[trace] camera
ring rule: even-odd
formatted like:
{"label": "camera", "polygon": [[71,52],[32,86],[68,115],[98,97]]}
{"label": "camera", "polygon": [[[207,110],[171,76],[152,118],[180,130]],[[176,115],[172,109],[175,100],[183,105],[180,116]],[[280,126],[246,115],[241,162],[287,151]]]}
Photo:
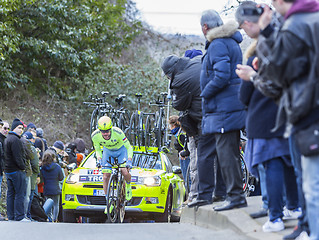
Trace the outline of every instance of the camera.
{"label": "camera", "polygon": [[249,16],[258,16],[262,15],[263,11],[264,13],[264,8],[263,6],[259,6],[261,7],[251,8],[242,9],[243,13],[242,11],[242,15]]}

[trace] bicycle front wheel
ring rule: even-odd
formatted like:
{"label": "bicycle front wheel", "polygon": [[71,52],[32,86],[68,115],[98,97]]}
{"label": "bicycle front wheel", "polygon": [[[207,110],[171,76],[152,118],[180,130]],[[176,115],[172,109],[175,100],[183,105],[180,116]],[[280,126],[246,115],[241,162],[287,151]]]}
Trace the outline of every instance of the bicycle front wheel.
{"label": "bicycle front wheel", "polygon": [[117,200],[118,196],[116,195],[118,194],[117,189],[117,180],[116,176],[112,174],[110,179],[109,182],[107,192],[107,215],[108,219],[111,223],[115,223],[118,217]]}
{"label": "bicycle front wheel", "polygon": [[124,177],[121,174],[121,178],[118,189],[118,195],[117,202],[118,210],[117,222],[119,223],[123,223],[125,216],[125,211],[126,197],[126,193]]}

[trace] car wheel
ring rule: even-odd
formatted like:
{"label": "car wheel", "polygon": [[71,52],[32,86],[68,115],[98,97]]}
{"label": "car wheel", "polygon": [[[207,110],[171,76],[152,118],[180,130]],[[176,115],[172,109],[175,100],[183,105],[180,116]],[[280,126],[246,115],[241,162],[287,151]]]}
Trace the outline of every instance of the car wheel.
{"label": "car wheel", "polygon": [[160,214],[159,215],[155,220],[157,222],[171,222],[171,217],[172,201],[172,192],[170,187],[167,195],[167,196],[166,202],[165,209],[164,213]]}
{"label": "car wheel", "polygon": [[63,216],[63,222],[70,223],[76,223],[76,218],[74,213],[72,212],[74,211],[63,210],[62,214]]}

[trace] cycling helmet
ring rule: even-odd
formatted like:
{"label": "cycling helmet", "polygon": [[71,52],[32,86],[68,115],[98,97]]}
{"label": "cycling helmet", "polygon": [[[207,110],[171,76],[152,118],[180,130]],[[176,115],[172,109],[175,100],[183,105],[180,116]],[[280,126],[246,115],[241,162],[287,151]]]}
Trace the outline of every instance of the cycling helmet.
{"label": "cycling helmet", "polygon": [[111,119],[107,116],[101,116],[103,117],[99,118],[98,123],[98,129],[101,130],[108,130],[112,128],[112,123]]}

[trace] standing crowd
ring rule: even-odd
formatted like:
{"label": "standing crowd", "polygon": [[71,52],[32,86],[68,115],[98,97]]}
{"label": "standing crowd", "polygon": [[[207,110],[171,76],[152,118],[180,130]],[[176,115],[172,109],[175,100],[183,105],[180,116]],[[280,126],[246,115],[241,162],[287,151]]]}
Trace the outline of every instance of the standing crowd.
{"label": "standing crowd", "polygon": [[[250,172],[257,178],[260,185],[262,200],[260,211],[251,214],[252,219],[269,215],[262,228],[264,232],[275,232],[285,229],[284,220],[298,219],[298,224],[291,234],[284,236],[284,239],[319,239],[319,139],[319,103],[318,99],[319,73],[319,2],[315,0],[272,0],[273,10],[267,4],[258,4],[252,1],[242,1],[236,11],[235,20],[224,23],[216,10],[203,11],[200,22],[202,31],[206,39],[205,53],[194,49],[186,51],[182,58],[172,54],[163,61],[161,67],[169,81],[173,107],[180,112],[179,116],[171,116],[169,122],[172,134],[176,136],[175,147],[178,151],[184,178],[189,164],[191,188],[186,204],[191,208],[224,201],[214,207],[214,211],[223,211],[247,206],[246,197],[243,191],[240,158],[240,131],[245,129],[247,140],[245,148],[244,157]],[[253,40],[251,46],[245,51],[246,65],[242,63],[243,55],[239,45],[243,39],[240,28]]]}
{"label": "standing crowd", "polygon": [[[7,121],[0,120],[0,184],[5,176],[7,184],[7,197],[6,201],[7,213],[7,217],[9,221],[30,221],[35,220],[56,222],[62,220],[61,211],[61,195],[62,183],[68,172],[68,168],[69,164],[74,164],[73,168],[79,165],[84,158],[85,150],[85,142],[81,139],[77,139],[65,146],[62,141],[58,140],[54,142],[52,146],[48,147],[46,139],[43,138],[43,128],[37,128],[32,122],[27,125],[17,118],[12,121],[11,128]],[[5,220],[4,216],[0,216],[1,220]]]}
{"label": "standing crowd", "polygon": [[[205,53],[194,49],[186,51],[183,57],[171,55],[164,59],[161,68],[169,80],[173,107],[180,112],[179,116],[171,116],[169,121],[172,134],[176,136],[176,144],[184,178],[189,164],[190,168],[190,192],[186,203],[189,208],[222,202],[214,207],[214,211],[224,211],[248,206],[243,189],[240,156],[240,142],[241,130],[245,129],[248,138],[245,150],[245,160],[251,173],[259,180],[262,197],[261,210],[250,215],[254,218],[268,215],[268,221],[262,226],[263,232],[275,232],[285,229],[284,219],[298,218],[298,224],[292,233],[283,239],[304,239],[319,240],[319,50],[319,2],[315,0],[272,0],[273,9],[264,4],[260,5],[251,1],[242,1],[235,14],[236,20],[224,23],[216,10],[203,11],[200,22],[201,28],[206,40]],[[8,122],[1,122],[0,147],[1,165],[1,181],[3,170],[7,180],[7,213],[9,220],[24,221],[31,220],[30,203],[33,197],[41,188],[36,184],[39,176],[44,185],[43,194],[46,199],[51,199],[53,203],[51,221],[58,221],[61,189],[61,182],[68,172],[63,170],[70,163],[78,163],[77,151],[80,145],[71,142],[66,149],[61,141],[56,141],[53,146],[48,148],[41,129],[37,128],[31,122],[27,127],[18,119],[14,119],[10,131]],[[247,64],[243,65],[243,55],[239,45],[243,39],[240,28],[255,41],[245,53]],[[109,120],[101,127],[106,140],[110,139],[111,124]],[[64,159],[68,155],[68,162]]]}

